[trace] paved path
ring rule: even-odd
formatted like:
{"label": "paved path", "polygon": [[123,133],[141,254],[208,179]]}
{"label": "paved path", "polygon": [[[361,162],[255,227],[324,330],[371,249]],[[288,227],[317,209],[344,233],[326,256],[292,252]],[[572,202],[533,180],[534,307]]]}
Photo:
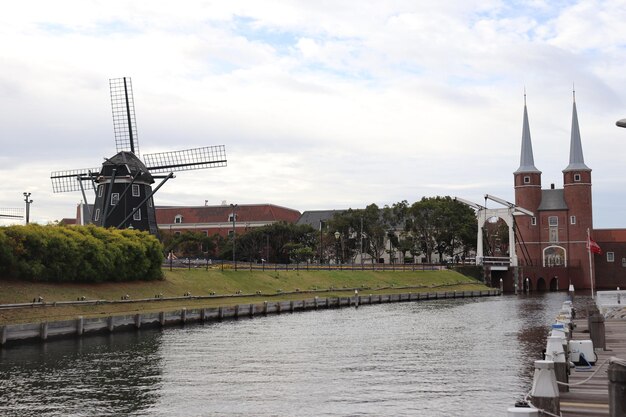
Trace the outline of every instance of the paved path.
{"label": "paved path", "polygon": [[[563,417],[594,416],[609,416],[608,397],[608,379],[607,375],[608,365],[608,360],[612,355],[626,360],[626,320],[606,320],[605,325],[606,352],[600,349],[595,351],[598,357],[596,364],[591,371],[595,371],[599,366],[603,367],[587,382],[580,385],[570,387],[569,393],[560,393],[560,408]],[[576,327],[572,335],[572,340],[590,340],[586,319],[574,320]],[[576,383],[587,379],[593,372],[585,372],[572,369],[569,382]]]}

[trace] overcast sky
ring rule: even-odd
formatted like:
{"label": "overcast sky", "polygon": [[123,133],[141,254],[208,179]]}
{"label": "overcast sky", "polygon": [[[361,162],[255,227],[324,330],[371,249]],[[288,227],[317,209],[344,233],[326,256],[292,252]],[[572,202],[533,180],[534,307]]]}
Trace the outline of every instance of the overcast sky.
{"label": "overcast sky", "polygon": [[50,171],[94,167],[115,153],[108,79],[126,76],[132,77],[140,150],[147,153],[223,144],[227,150],[228,168],[181,172],[155,195],[156,205],[182,205],[271,203],[300,210],[362,208],[373,202],[381,206],[439,195],[458,196],[481,203],[486,193],[514,201],[513,173],[519,165],[525,87],[536,167],[542,171],[543,188],[562,187],[562,170],[568,165],[573,85],[575,89],[585,163],[592,169],[595,228],[626,227],[626,130],[615,127],[615,121],[626,116],[626,1],[495,1],[483,0],[433,1],[279,0],[169,1],[23,0],[4,3],[0,17],[0,208],[23,207],[23,191],[32,192],[32,220],[41,223],[74,216],[81,193],[52,193]]}

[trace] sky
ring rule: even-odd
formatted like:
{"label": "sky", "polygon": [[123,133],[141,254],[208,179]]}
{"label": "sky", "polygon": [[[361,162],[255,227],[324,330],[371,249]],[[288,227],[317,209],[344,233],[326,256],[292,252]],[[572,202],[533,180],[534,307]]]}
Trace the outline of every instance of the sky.
{"label": "sky", "polygon": [[525,90],[536,167],[541,170],[544,188],[563,186],[563,169],[568,165],[573,88],[575,92],[585,163],[592,169],[594,228],[626,227],[626,130],[614,126],[626,113],[626,1],[552,1],[440,0],[436,1],[274,0],[183,1],[68,0],[21,0],[2,5],[0,28],[0,208],[24,207],[23,191],[32,193],[31,221],[45,223],[75,215],[81,192],[52,193],[50,172],[95,167],[115,152],[108,79],[130,76],[133,85],[139,145],[142,154],[225,144],[228,167],[181,172],[155,194],[156,205],[202,205],[270,203],[299,210],[358,208],[447,195],[482,203],[486,193],[514,202],[513,175],[519,164]]}

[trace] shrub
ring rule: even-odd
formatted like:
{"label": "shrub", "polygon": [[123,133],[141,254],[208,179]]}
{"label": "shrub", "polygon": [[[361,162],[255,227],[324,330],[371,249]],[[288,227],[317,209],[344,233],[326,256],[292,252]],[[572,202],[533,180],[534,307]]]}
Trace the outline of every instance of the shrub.
{"label": "shrub", "polygon": [[58,282],[89,282],[151,280],[162,278],[161,264],[163,260],[161,243],[154,237],[146,232],[128,230],[104,229],[92,225],[84,226],[60,226],[52,225],[44,226],[33,224],[25,226],[12,226],[0,229],[0,276],[26,280]]}

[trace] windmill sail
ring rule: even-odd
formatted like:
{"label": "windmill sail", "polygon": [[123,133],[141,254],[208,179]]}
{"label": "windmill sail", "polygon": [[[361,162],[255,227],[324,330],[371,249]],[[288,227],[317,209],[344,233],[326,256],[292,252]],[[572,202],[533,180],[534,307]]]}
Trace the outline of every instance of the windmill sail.
{"label": "windmill sail", "polygon": [[152,174],[159,173],[177,171],[183,171],[208,168],[225,167],[227,164],[225,149],[224,145],[219,145],[215,146],[205,147],[184,150],[150,154],[144,155],[144,160],[148,169]]}
{"label": "windmill sail", "polygon": [[128,151],[133,153],[139,157],[139,152],[133,93],[131,79],[128,77],[109,79],[110,86],[111,102],[116,146],[117,152]]}
{"label": "windmill sail", "polygon": [[21,208],[0,208],[0,219],[23,219],[23,209]]}
{"label": "windmill sail", "polygon": [[100,171],[100,168],[93,168],[89,169],[81,169],[51,172],[51,177],[53,192],[57,193],[62,192],[81,191],[81,186],[80,181],[90,180],[96,177]]}

